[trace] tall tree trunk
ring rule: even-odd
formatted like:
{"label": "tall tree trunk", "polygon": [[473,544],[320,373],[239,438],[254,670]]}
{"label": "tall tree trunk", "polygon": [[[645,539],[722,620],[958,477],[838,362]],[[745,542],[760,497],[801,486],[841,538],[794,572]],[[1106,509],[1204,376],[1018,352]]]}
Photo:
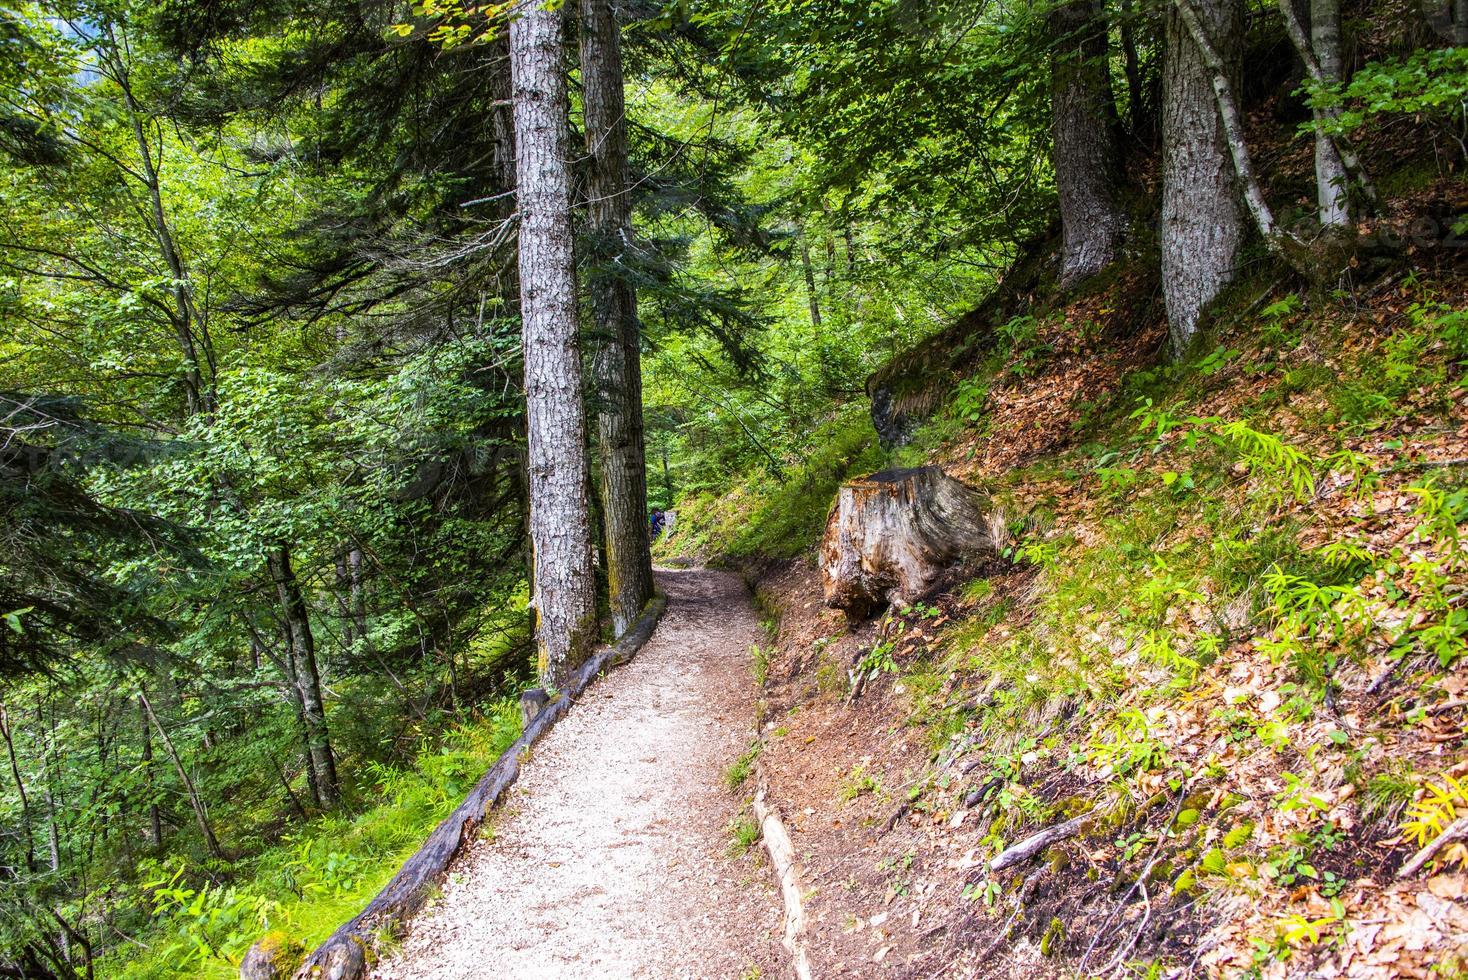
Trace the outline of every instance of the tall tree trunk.
{"label": "tall tree trunk", "polygon": [[1116,259],[1127,221],[1116,195],[1120,174],[1115,105],[1107,64],[1108,48],[1104,11],[1099,0],[1068,0],[1050,13],[1050,29],[1055,45],[1052,57],[1052,116],[1053,162],[1061,209],[1063,240],[1060,286],[1066,289],[1100,272]]}
{"label": "tall tree trunk", "polygon": [[1468,0],[1453,0],[1453,45],[1459,47],[1468,46]]}
{"label": "tall tree trunk", "polygon": [[144,782],[148,796],[147,816],[150,846],[156,851],[162,848],[162,825],[160,808],[157,802],[153,769],[153,753],[151,731],[147,712],[140,694],[138,701],[141,743],[141,761],[144,773]]}
{"label": "tall tree trunk", "polygon": [[593,365],[597,394],[602,504],[609,596],[614,634],[622,635],[654,594],[648,529],[645,432],[642,409],[641,340],[634,288],[617,269],[632,244],[623,75],[619,28],[609,0],[580,0],[580,58],[585,135],[591,164],[587,187],[589,227],[593,261],[589,278],[595,342]]}
{"label": "tall tree trunk", "polygon": [[[47,832],[49,865],[52,872],[59,872],[61,864],[58,807],[55,792],[55,776],[53,768],[53,756],[54,717],[49,726],[45,717],[41,701],[38,695],[36,707],[37,730],[41,738],[43,775],[43,795],[46,806],[48,833]],[[63,932],[61,939],[64,948],[69,948],[67,938]]]}
{"label": "tall tree trunk", "polygon": [[546,684],[559,688],[590,652],[596,637],[596,594],[590,535],[586,433],[579,345],[570,193],[568,101],[560,15],[537,0],[527,0],[511,19],[509,29],[520,222],[518,246],[530,493],[530,529],[534,555],[534,596],[540,671]]}
{"label": "tall tree trunk", "polygon": [[306,605],[293,569],[288,546],[280,545],[268,554],[267,563],[284,616],[284,624],[288,634],[290,654],[309,744],[310,763],[315,772],[323,807],[332,808],[340,802],[339,784],[325,714],[313,635]]}
{"label": "tall tree trunk", "polygon": [[[1349,198],[1346,176],[1353,177],[1367,202],[1375,204],[1377,197],[1375,187],[1347,137],[1327,135],[1324,124],[1339,117],[1340,106],[1331,105],[1313,110],[1316,123],[1317,196],[1320,203],[1321,226],[1350,225]],[[1296,13],[1295,0],[1277,0],[1277,6],[1289,36],[1311,80],[1322,89],[1337,90],[1344,81],[1344,66],[1341,45],[1339,0],[1311,0],[1311,32],[1307,34]]]}
{"label": "tall tree trunk", "polygon": [[1240,54],[1228,55],[1215,44],[1213,27],[1204,20],[1191,0],[1174,0],[1174,5],[1208,72],[1223,134],[1246,205],[1263,239],[1275,251],[1280,251],[1280,238],[1274,216],[1253,167],[1252,158],[1247,146],[1243,114],[1236,97],[1241,59]]}
{"label": "tall tree trunk", "polygon": [[1127,119],[1130,133],[1134,138],[1143,139],[1150,133],[1155,132],[1151,123],[1151,106],[1147,97],[1147,87],[1143,79],[1136,40],[1135,13],[1132,0],[1121,0],[1119,33],[1123,59],[1124,75],[1127,83],[1128,111]]}
{"label": "tall tree trunk", "polygon": [[[1163,183],[1160,233],[1162,282],[1173,350],[1178,356],[1186,351],[1196,334],[1202,311],[1232,279],[1244,235],[1245,219],[1236,193],[1235,175],[1215,98],[1210,70],[1175,5],[1166,13],[1162,117],[1163,125]],[[1210,30],[1214,45],[1236,76],[1240,57],[1241,20],[1238,0],[1200,0],[1196,8]]]}
{"label": "tall tree trunk", "polygon": [[4,706],[0,704],[0,732],[6,743],[9,765],[20,805],[20,818],[25,856],[26,869],[33,872],[36,868],[34,843],[29,801],[24,781],[19,768],[8,711]]}
{"label": "tall tree trunk", "polygon": [[222,859],[224,854],[210,824],[206,808],[195,784],[184,767],[168,733],[159,720],[144,690],[139,692],[139,701],[158,734],[175,771],[184,787],[193,813],[209,854],[213,857]]}
{"label": "tall tree trunk", "polygon": [[[1343,228],[1351,225],[1347,169],[1341,155],[1323,127],[1326,117],[1326,110],[1316,109],[1315,163],[1319,217],[1322,228]],[[1340,0],[1310,0],[1311,45],[1321,71],[1323,83],[1337,88],[1345,81],[1341,47],[1341,25]]]}
{"label": "tall tree trunk", "polygon": [[355,639],[354,630],[355,621],[352,605],[352,581],[347,562],[347,549],[343,548],[335,555],[335,596],[343,646],[349,648],[353,645]]}
{"label": "tall tree trunk", "polygon": [[362,549],[353,546],[348,555],[348,567],[351,580],[351,602],[352,614],[355,624],[357,638],[365,642],[368,638],[368,617],[365,597],[366,585],[363,569],[364,562]]}
{"label": "tall tree trunk", "polygon": [[822,327],[822,318],[816,281],[810,251],[808,237],[803,227],[800,232],[801,261],[808,302],[808,306],[811,324],[815,332],[820,335]]}

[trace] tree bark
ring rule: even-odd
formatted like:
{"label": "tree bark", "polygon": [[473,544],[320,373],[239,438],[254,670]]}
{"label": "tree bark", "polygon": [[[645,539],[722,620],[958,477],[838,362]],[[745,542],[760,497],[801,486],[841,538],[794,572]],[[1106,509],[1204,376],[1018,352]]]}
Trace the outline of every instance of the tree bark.
{"label": "tree bark", "polygon": [[[1175,7],[1208,73],[1225,141],[1247,206],[1261,235],[1272,249],[1279,250],[1276,223],[1252,164],[1252,159],[1246,141],[1243,115],[1235,96],[1241,59],[1236,56],[1228,59],[1214,43],[1212,24],[1205,24],[1191,0],[1174,0]],[[1225,22],[1221,29],[1229,30]]]}
{"label": "tree bark", "polygon": [[157,731],[178,777],[183,785],[198,826],[203,837],[209,854],[213,857],[222,859],[224,854],[208,820],[208,815],[202,799],[193,781],[184,767],[168,733],[159,720],[144,690],[139,692],[139,701],[156,731]]}
{"label": "tree bark", "polygon": [[595,341],[593,364],[597,393],[602,505],[609,597],[614,633],[619,635],[631,625],[654,592],[648,531],[645,432],[642,409],[641,342],[635,291],[619,268],[632,243],[623,74],[619,28],[609,0],[580,0],[580,57],[585,136],[590,160],[588,213],[593,262],[589,277]]}
{"label": "tree bark", "polygon": [[[1327,109],[1315,109],[1313,114],[1316,121],[1315,162],[1319,219],[1323,229],[1346,228],[1351,225],[1347,168],[1340,152],[1323,127],[1328,115]],[[1340,0],[1310,0],[1311,46],[1321,72],[1321,84],[1337,88],[1345,81],[1341,47],[1341,25]]]}
{"label": "tree bark", "polygon": [[810,252],[808,237],[803,227],[800,233],[801,261],[808,302],[810,321],[815,332],[819,335],[822,329],[822,318],[817,287]]}
{"label": "tree bark", "polygon": [[588,495],[589,476],[578,330],[570,193],[568,100],[560,15],[537,0],[528,0],[516,10],[509,27],[520,223],[518,247],[530,494],[530,528],[534,557],[534,588],[539,666],[546,687],[560,687],[590,651],[596,635],[596,603]]}
{"label": "tree bark", "polygon": [[[1308,36],[1296,14],[1294,0],[1278,0],[1277,5],[1288,34],[1311,80],[1324,89],[1335,89],[1344,82],[1344,66],[1341,52],[1339,0],[1321,0],[1311,6],[1312,31]],[[1322,123],[1337,118],[1342,110],[1333,105],[1314,111],[1317,130],[1317,182],[1321,189],[1321,201],[1327,200],[1320,182],[1320,160],[1322,140],[1334,151],[1335,161],[1325,160],[1327,169],[1337,160],[1345,173],[1354,178],[1365,200],[1374,204],[1378,197],[1375,187],[1350,142],[1343,136],[1329,136],[1324,133]]]}
{"label": "tree bark", "polygon": [[144,780],[149,796],[147,813],[150,845],[156,851],[162,848],[162,828],[161,813],[156,799],[155,782],[152,769],[153,755],[151,732],[147,711],[140,693],[138,703],[140,719],[141,753],[141,761],[144,771]]}
{"label": "tree bark", "polygon": [[342,645],[347,648],[352,647],[355,639],[354,632],[355,620],[353,614],[352,600],[353,592],[351,575],[348,570],[346,548],[337,553],[335,560],[335,569],[336,601],[341,633]]}
{"label": "tree bark", "polygon": [[[1176,5],[1166,13],[1162,116],[1163,122],[1163,186],[1161,216],[1161,272],[1173,354],[1184,354],[1197,333],[1202,311],[1232,279],[1244,235],[1244,217],[1237,197],[1234,173],[1212,84],[1212,74],[1197,44],[1193,41]],[[1238,0],[1199,0],[1198,9],[1229,76],[1236,79],[1240,61],[1241,20]]]}
{"label": "tree bark", "polygon": [[21,832],[23,836],[26,867],[27,871],[34,871],[36,866],[33,834],[28,795],[19,767],[8,712],[4,706],[0,704],[0,733],[4,738],[6,744],[9,764],[12,776],[17,792],[20,805]]}
{"label": "tree bark", "polygon": [[340,802],[339,784],[325,714],[313,634],[306,605],[293,569],[288,546],[280,545],[268,554],[267,563],[284,617],[293,668],[309,745],[310,763],[315,772],[323,807],[332,808]]}
{"label": "tree bark", "polygon": [[981,498],[966,485],[948,476],[937,465],[919,468],[886,471],[843,484],[829,518],[820,548],[820,564],[825,605],[844,610],[852,619],[861,619],[888,603],[909,604],[925,594],[957,561],[994,554],[1000,545],[1000,532]]}
{"label": "tree bark", "polygon": [[1116,259],[1127,223],[1115,191],[1121,182],[1114,99],[1107,62],[1108,48],[1104,10],[1098,0],[1068,0],[1050,13],[1050,29],[1054,43],[1051,78],[1053,162],[1062,218],[1063,238],[1060,285],[1065,290],[1102,271]]}

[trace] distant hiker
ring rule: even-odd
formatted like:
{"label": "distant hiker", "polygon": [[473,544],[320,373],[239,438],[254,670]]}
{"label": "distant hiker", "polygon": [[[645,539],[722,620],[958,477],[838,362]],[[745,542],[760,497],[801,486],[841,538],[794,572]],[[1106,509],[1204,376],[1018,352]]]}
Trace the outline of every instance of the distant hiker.
{"label": "distant hiker", "polygon": [[665,519],[664,512],[660,509],[655,508],[650,512],[649,521],[650,540],[656,540],[663,532],[665,525]]}

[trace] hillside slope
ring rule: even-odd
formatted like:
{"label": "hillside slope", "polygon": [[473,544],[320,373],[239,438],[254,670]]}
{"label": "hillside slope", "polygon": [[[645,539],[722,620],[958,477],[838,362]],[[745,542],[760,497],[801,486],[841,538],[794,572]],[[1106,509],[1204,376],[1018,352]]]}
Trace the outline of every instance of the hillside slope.
{"label": "hillside slope", "polygon": [[[812,882],[810,955],[820,976],[1039,976],[1047,974],[1407,976],[1455,975],[1468,965],[1467,848],[1453,841],[1408,875],[1402,865],[1468,810],[1466,556],[1461,526],[1468,517],[1468,300],[1462,251],[1426,240],[1331,297],[1309,298],[1267,269],[1238,285],[1217,313],[1213,351],[1185,365],[1166,365],[1155,278],[1125,270],[1094,292],[966,328],[978,356],[892,366],[882,380],[938,393],[911,400],[921,415],[908,445],[883,451],[863,405],[837,409],[797,472],[685,502],[667,554],[730,561],[746,570],[769,616],[770,643],[755,653],[763,703],[761,770]],[[813,545],[838,482],[886,465],[934,462],[987,491],[1005,511],[1013,540],[1004,558],[919,603],[858,624],[823,606]],[[1441,181],[1395,203],[1382,232],[1465,206],[1461,182]],[[1008,845],[1076,817],[1078,832],[1012,868],[990,872],[989,861]]]}

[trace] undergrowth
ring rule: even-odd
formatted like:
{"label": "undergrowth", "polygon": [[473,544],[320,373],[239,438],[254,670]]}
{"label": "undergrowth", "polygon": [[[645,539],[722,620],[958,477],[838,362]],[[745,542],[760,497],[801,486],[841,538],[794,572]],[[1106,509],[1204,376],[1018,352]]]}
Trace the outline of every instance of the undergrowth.
{"label": "undergrowth", "polygon": [[251,945],[266,932],[312,947],[358,912],[420,846],[432,828],[455,808],[489,766],[520,736],[520,715],[516,699],[505,698],[490,704],[480,716],[421,743],[412,766],[369,765],[374,805],[357,815],[335,814],[323,816],[252,859],[232,866],[231,884],[221,885],[219,875],[181,860],[151,861],[137,890],[153,907],[153,926],[145,937],[149,948],[139,956],[135,947],[119,950],[133,959],[101,963],[101,975],[149,980],[184,975],[222,979],[238,976],[238,962]]}

